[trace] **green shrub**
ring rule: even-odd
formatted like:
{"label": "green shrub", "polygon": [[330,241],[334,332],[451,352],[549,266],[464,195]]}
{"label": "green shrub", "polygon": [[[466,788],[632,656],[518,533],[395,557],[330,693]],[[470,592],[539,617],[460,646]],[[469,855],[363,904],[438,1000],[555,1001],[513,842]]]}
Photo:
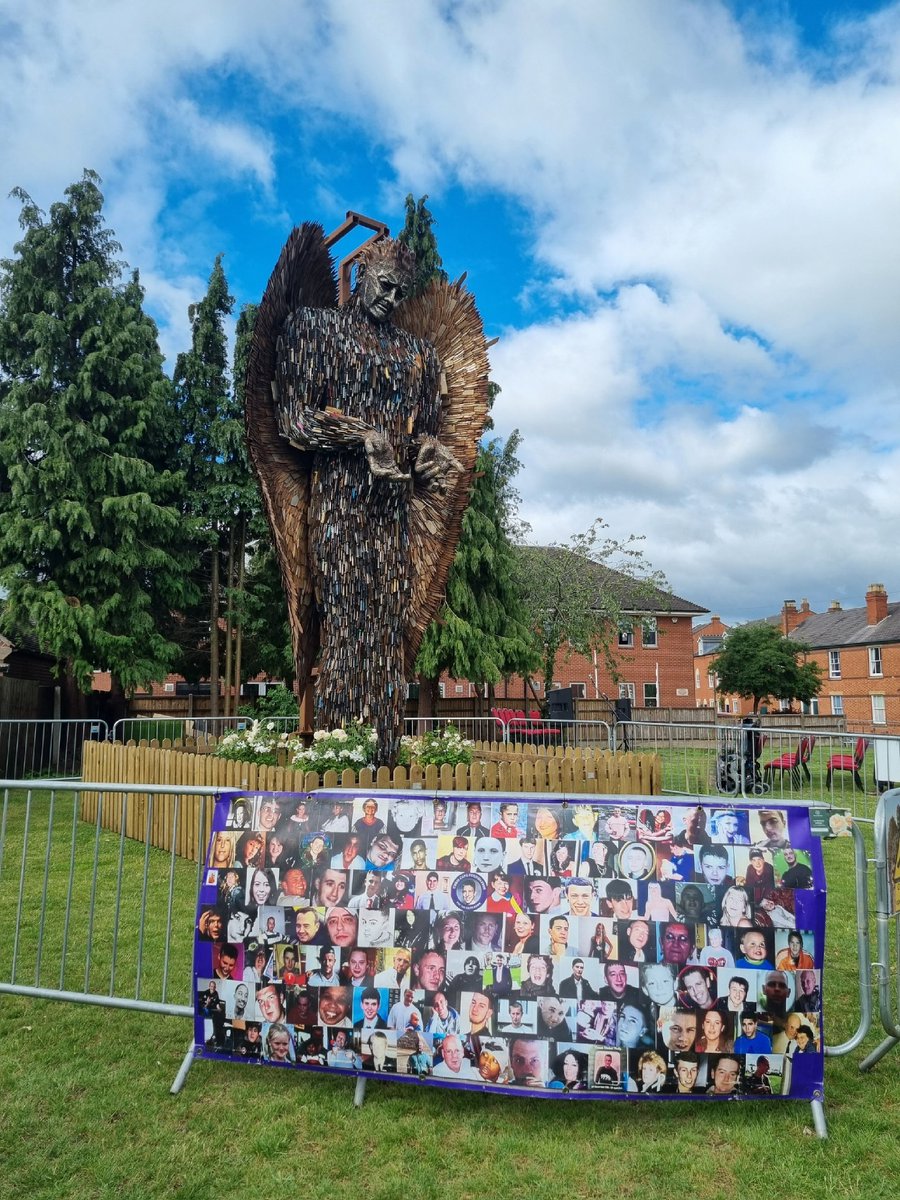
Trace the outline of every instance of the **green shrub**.
{"label": "green shrub", "polygon": [[448,725],[441,731],[429,731],[418,737],[406,737],[402,739],[398,762],[402,765],[416,764],[422,766],[434,765],[438,767],[448,764],[454,767],[460,763],[470,765],[473,759],[473,742],[463,739],[456,726]]}
{"label": "green shrub", "polygon": [[283,730],[276,722],[254,720],[246,729],[229,732],[220,739],[213,752],[215,757],[231,760],[264,765],[276,765],[276,752],[281,746],[291,751],[297,742],[297,735]]}
{"label": "green shrub", "polygon": [[266,694],[260,697],[252,704],[243,705],[238,711],[240,715],[263,720],[270,717],[294,717],[299,718],[299,708],[297,699],[293,692],[283,685],[278,685],[267,690]]}
{"label": "green shrub", "polygon": [[311,747],[295,749],[291,764],[297,769],[322,773],[328,770],[342,771],[348,769],[358,772],[366,767],[373,769],[377,742],[375,730],[371,727],[355,721],[347,728],[328,731],[320,730],[315,733]]}

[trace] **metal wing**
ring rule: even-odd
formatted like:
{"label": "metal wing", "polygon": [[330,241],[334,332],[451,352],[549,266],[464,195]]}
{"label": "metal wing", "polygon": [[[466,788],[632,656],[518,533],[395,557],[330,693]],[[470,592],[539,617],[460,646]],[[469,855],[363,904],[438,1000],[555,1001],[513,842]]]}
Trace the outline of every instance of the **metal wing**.
{"label": "metal wing", "polygon": [[277,427],[275,387],[277,343],[288,314],[300,307],[335,307],[338,301],[333,262],[326,247],[324,229],[316,223],[304,223],[292,231],[273,271],[259,307],[249,351],[245,395],[245,428],[250,460],[258,479],[268,520],[273,536],[287,600],[297,679],[301,689],[309,676],[318,651],[319,637],[307,543],[307,517],[310,481],[310,457],[293,448],[280,435]]}
{"label": "metal wing", "polygon": [[468,505],[479,442],[488,412],[488,357],[482,322],[472,295],[463,288],[463,278],[453,284],[436,281],[420,296],[405,302],[395,313],[395,324],[434,344],[440,362],[445,393],[437,436],[463,466],[449,491],[442,493],[421,489],[415,490],[410,513],[410,558],[413,568],[412,594],[408,619],[404,631],[407,668],[411,674],[424,632],[440,609],[459,538],[463,513]]}

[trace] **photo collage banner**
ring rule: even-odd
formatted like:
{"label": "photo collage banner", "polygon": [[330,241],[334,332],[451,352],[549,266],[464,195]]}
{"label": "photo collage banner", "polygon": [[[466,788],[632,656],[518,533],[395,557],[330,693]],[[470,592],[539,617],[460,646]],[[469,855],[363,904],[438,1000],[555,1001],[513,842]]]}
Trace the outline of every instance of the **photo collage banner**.
{"label": "photo collage banner", "polygon": [[821,1010],[825,917],[825,881],[820,842],[811,833],[807,810],[743,803],[739,806],[591,797],[579,802],[510,796],[425,798],[418,792],[229,793],[218,801],[198,905],[195,948],[196,1044],[202,1057],[345,1072],[520,1094],[590,1098],[822,1098],[824,1063]]}

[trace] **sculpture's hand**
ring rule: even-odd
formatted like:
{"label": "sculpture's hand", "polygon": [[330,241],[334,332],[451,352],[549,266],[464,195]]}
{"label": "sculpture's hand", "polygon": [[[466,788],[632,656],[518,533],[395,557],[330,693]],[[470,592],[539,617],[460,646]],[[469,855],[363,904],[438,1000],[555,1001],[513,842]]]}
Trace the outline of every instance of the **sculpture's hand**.
{"label": "sculpture's hand", "polygon": [[422,440],[413,468],[419,482],[437,492],[446,492],[452,475],[462,470],[462,466],[449,450],[436,438],[428,437]]}
{"label": "sculpture's hand", "polygon": [[410,475],[401,471],[394,458],[393,451],[389,441],[385,435],[373,431],[365,436],[364,443],[365,450],[370,469],[373,476],[391,481],[406,481],[410,480]]}

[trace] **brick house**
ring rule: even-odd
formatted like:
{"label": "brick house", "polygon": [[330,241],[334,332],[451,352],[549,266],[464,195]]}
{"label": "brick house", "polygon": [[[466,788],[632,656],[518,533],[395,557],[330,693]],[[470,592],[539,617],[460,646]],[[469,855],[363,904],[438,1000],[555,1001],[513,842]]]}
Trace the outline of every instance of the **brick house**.
{"label": "brick house", "polygon": [[[574,652],[567,658],[561,653],[557,660],[554,687],[572,687],[575,699],[593,700],[628,696],[636,707],[690,707],[693,694],[693,648],[691,625],[693,618],[709,611],[664,589],[637,587],[627,576],[598,565],[598,579],[608,589],[611,579],[625,617],[612,656],[617,668],[615,681],[599,651],[588,657]],[[542,680],[533,677],[529,687],[521,677],[514,676],[495,685],[494,696],[499,701],[509,701],[511,706],[526,708],[544,700]],[[476,683],[452,678],[444,674],[440,681],[440,694],[446,698],[476,697],[480,692]]]}
{"label": "brick house", "polygon": [[717,703],[716,690],[716,677],[711,665],[712,661],[722,648],[725,637],[731,628],[723,623],[718,614],[714,614],[708,622],[692,627],[693,647],[694,682],[693,691],[695,708],[715,708]]}
{"label": "brick house", "polygon": [[[720,619],[717,614],[706,624],[694,627],[694,688],[695,706],[716,708],[722,712],[736,714],[752,712],[752,702],[736,695],[716,692],[717,678],[712,667],[712,661],[722,648],[725,637],[730,630]],[[811,616],[815,615],[808,600],[803,598],[798,609],[796,602],[790,599],[784,601],[781,612],[766,618],[761,622],[779,627],[784,635],[788,636]],[[781,707],[781,700],[769,698],[764,702],[769,710]]]}
{"label": "brick house", "polygon": [[823,682],[820,695],[811,706],[813,712],[846,716],[848,729],[861,732],[900,732],[900,602],[890,602],[884,584],[871,584],[865,595],[866,606],[846,610],[835,600],[824,613],[809,615],[800,628],[789,633],[810,646],[808,658],[822,667]]}

